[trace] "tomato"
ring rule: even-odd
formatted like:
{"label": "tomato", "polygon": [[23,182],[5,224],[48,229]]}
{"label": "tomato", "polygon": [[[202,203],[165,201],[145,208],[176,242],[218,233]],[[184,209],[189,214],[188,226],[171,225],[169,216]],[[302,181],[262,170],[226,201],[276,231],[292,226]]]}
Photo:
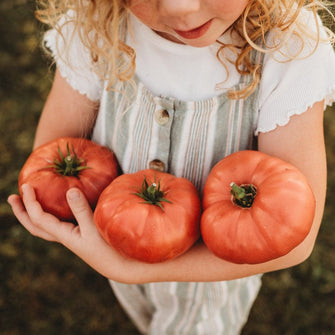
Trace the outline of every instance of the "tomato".
{"label": "tomato", "polygon": [[108,148],[99,145],[87,139],[64,137],[45,144],[35,149],[28,158],[21,171],[19,177],[19,190],[22,196],[21,185],[28,182],[34,188],[37,199],[45,211],[50,213],[63,220],[73,220],[73,215],[71,210],[68,205],[66,198],[66,193],[70,188],[75,187],[79,188],[86,196],[93,209],[98,198],[103,189],[118,175],[118,165],[114,155]]}
{"label": "tomato", "polygon": [[298,169],[284,161],[257,151],[248,150],[234,153],[228,156],[215,165],[209,175],[204,188],[203,203],[204,212],[201,221],[201,231],[204,242],[215,255],[230,262],[252,264],[265,262],[285,255],[303,241],[311,229],[315,210],[315,199],[308,181]]}
{"label": "tomato", "polygon": [[94,219],[98,230],[104,239],[116,250],[126,257],[149,263],[162,262],[176,257],[187,251],[198,239],[200,235],[200,228],[201,202],[195,187],[191,182],[184,178],[178,178],[168,173],[147,169],[131,174],[125,174],[118,177],[104,190],[99,199],[94,214]]}

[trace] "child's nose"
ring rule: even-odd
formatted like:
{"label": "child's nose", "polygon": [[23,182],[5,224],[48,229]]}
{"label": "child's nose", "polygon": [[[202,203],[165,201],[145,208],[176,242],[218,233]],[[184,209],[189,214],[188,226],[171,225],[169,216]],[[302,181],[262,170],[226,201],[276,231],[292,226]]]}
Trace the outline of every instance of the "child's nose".
{"label": "child's nose", "polygon": [[176,16],[185,15],[190,13],[199,11],[200,9],[200,4],[201,0],[162,0],[158,1],[158,9],[161,15],[164,16]]}

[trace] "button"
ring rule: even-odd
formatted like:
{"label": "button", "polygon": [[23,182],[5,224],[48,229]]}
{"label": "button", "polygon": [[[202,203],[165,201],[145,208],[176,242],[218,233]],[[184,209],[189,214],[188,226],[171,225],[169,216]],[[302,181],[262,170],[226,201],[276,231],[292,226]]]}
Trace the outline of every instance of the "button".
{"label": "button", "polygon": [[158,124],[162,125],[162,126],[167,124],[169,121],[169,113],[168,111],[164,109],[159,109],[161,110],[156,110],[154,114],[156,120]]}
{"label": "button", "polygon": [[149,168],[152,169],[156,170],[157,171],[164,172],[165,170],[165,164],[161,161],[157,159],[152,160],[149,164]]}

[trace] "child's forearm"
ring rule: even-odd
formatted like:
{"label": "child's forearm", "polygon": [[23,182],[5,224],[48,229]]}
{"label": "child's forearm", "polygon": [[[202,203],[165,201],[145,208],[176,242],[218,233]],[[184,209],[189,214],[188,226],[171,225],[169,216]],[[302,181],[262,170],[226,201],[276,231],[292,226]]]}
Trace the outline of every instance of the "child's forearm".
{"label": "child's forearm", "polygon": [[34,235],[50,241],[55,241],[61,243],[83,260],[94,269],[104,276],[113,280],[125,283],[142,283],[166,281],[215,281],[230,280],[290,267],[304,261],[310,254],[313,248],[322,212],[319,205],[312,230],[303,243],[285,256],[265,263],[253,265],[242,265],[230,263],[213,256],[203,243],[199,242],[192,247],[188,252],[177,258],[167,262],[151,264],[143,263],[126,258],[122,256],[105,242],[96,229],[93,219],[93,214],[87,201],[81,192],[70,190],[67,194],[76,194],[75,198],[68,196],[69,204],[78,222],[78,225],[60,221],[55,217],[45,212],[37,201],[32,187],[22,187],[23,191],[22,201],[19,196],[13,195],[8,199],[17,218],[28,231]]}
{"label": "child's forearm", "polygon": [[309,243],[303,244],[287,255],[269,262],[251,265],[245,264],[236,264],[225,261],[213,255],[202,242],[200,242],[195,245],[185,254],[173,260],[161,263],[150,264],[134,261],[115,254],[112,256],[114,252],[111,248],[108,252],[114,261],[110,262],[107,255],[105,259],[106,263],[104,267],[101,262],[98,269],[94,264],[93,267],[103,275],[113,280],[130,284],[136,284],[154,282],[174,281],[189,282],[221,281],[226,280],[231,280],[286,268],[299,264],[307,258],[310,253],[309,247]]}

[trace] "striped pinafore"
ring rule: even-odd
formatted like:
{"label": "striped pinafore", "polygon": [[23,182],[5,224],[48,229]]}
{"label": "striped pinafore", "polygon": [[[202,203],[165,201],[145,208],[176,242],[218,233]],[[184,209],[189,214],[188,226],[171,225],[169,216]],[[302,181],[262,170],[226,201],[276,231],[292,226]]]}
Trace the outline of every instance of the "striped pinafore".
{"label": "striped pinafore", "polygon": [[[124,173],[130,173],[150,167],[158,168],[177,176],[182,176],[192,181],[201,193],[208,175],[214,164],[224,157],[236,151],[253,148],[255,144],[254,132],[257,124],[258,112],[257,102],[258,96],[258,89],[250,96],[243,100],[229,100],[226,93],[201,101],[181,101],[168,97],[155,96],[135,78],[137,85],[135,94],[131,87],[121,83],[114,91],[104,91],[100,110],[93,134],[93,140],[109,147],[113,150]],[[258,293],[261,283],[259,275],[231,281],[215,282],[193,282],[189,283],[167,282],[138,285],[127,285],[110,281],[116,296],[142,334],[158,335],[172,334],[227,335],[237,335],[246,321],[251,307]],[[251,78],[243,75],[237,87],[243,87]],[[133,99],[128,98],[134,93]]]}

